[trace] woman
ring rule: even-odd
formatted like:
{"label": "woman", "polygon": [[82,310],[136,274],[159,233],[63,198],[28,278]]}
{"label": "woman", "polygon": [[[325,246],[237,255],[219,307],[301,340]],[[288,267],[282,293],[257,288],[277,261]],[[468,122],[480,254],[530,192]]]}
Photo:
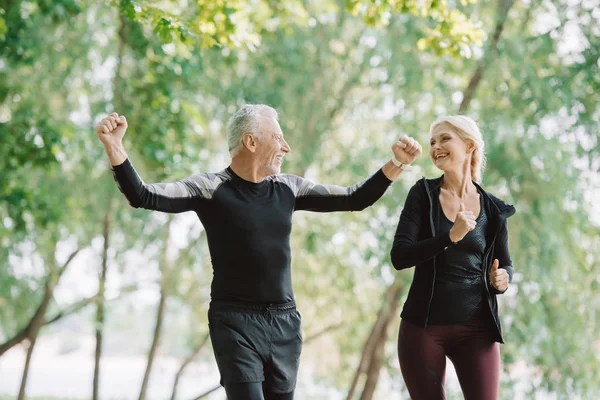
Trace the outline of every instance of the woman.
{"label": "woman", "polygon": [[449,116],[432,123],[430,130],[430,156],[436,167],[445,172],[439,179],[420,179],[410,190],[401,214],[391,253],[392,262],[397,271],[415,266],[412,284],[402,312],[398,343],[399,360],[404,380],[412,400],[445,399],[444,387],[446,356],[454,364],[465,399],[493,400],[498,398],[500,363],[499,343],[503,343],[496,296],[506,291],[513,275],[513,269],[508,247],[507,218],[515,213],[515,208],[483,190],[479,184],[485,162],[483,139],[476,123],[466,116]]}

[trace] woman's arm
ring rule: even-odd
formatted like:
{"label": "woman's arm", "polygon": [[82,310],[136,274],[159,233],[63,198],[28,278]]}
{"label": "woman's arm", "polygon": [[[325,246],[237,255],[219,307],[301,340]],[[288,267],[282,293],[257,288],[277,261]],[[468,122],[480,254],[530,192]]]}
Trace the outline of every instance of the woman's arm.
{"label": "woman's arm", "polygon": [[[437,236],[419,241],[420,233],[423,229],[430,231],[428,201],[422,182],[417,182],[410,190],[400,217],[390,255],[394,268],[398,270],[405,269],[426,262],[443,251],[452,244],[449,233],[445,233]],[[422,226],[425,220],[428,223]]]}

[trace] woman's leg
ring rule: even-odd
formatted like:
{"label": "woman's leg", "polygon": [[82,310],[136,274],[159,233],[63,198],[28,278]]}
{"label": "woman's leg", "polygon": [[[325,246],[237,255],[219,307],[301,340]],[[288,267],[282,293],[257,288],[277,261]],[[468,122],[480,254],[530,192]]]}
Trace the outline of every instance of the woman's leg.
{"label": "woman's leg", "polygon": [[402,320],[400,327],[398,342],[398,349],[401,371],[411,399],[416,400],[436,400],[445,399],[444,385],[446,361],[443,343],[443,327],[435,327],[421,328],[409,322]]}
{"label": "woman's leg", "polygon": [[495,342],[489,328],[483,323],[472,323],[465,326],[460,335],[460,340],[448,350],[448,356],[454,365],[464,396],[465,400],[498,400],[500,369],[500,356],[499,343]]}

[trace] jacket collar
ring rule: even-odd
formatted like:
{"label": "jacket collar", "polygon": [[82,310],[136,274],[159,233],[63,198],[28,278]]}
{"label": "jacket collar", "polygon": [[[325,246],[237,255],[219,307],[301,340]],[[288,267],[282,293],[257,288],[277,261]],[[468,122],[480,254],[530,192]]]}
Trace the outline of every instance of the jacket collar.
{"label": "jacket collar", "polygon": [[[506,219],[514,215],[516,211],[513,205],[511,205],[490,193],[486,192],[479,184],[473,181],[473,182],[478,189],[484,196],[485,203],[491,205],[491,210],[502,219]],[[434,194],[439,193],[441,182],[443,178],[443,175],[437,178],[431,179],[424,178],[423,176],[422,181],[429,193]]]}

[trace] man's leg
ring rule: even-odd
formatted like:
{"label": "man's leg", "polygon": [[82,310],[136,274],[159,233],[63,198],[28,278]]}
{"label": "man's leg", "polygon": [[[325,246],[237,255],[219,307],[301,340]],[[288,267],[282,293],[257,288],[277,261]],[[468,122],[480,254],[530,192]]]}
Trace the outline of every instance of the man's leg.
{"label": "man's leg", "polygon": [[301,326],[301,318],[295,307],[289,309],[282,305],[282,309],[276,310],[270,312],[271,342],[271,351],[270,356],[266,361],[264,367],[265,380],[263,384],[263,389],[266,400],[289,400],[293,399],[298,371],[302,345]]}
{"label": "man's leg", "polygon": [[242,305],[223,304],[222,302],[212,302],[209,311],[209,327],[213,349],[221,377],[221,384],[226,388],[226,392],[234,396],[239,393],[245,393],[240,397],[234,397],[234,399],[254,399],[251,393],[260,393],[258,399],[263,400],[262,383],[264,379],[264,372],[263,359],[268,353],[268,326],[262,313],[244,309]]}
{"label": "man's leg", "polygon": [[263,393],[262,382],[251,382],[249,383],[227,383],[224,385],[226,392],[228,400],[265,400]]}
{"label": "man's leg", "polygon": [[264,399],[267,400],[293,400],[294,398],[294,391],[286,393],[274,393],[269,391],[270,389],[264,386],[267,386],[263,384]]}

